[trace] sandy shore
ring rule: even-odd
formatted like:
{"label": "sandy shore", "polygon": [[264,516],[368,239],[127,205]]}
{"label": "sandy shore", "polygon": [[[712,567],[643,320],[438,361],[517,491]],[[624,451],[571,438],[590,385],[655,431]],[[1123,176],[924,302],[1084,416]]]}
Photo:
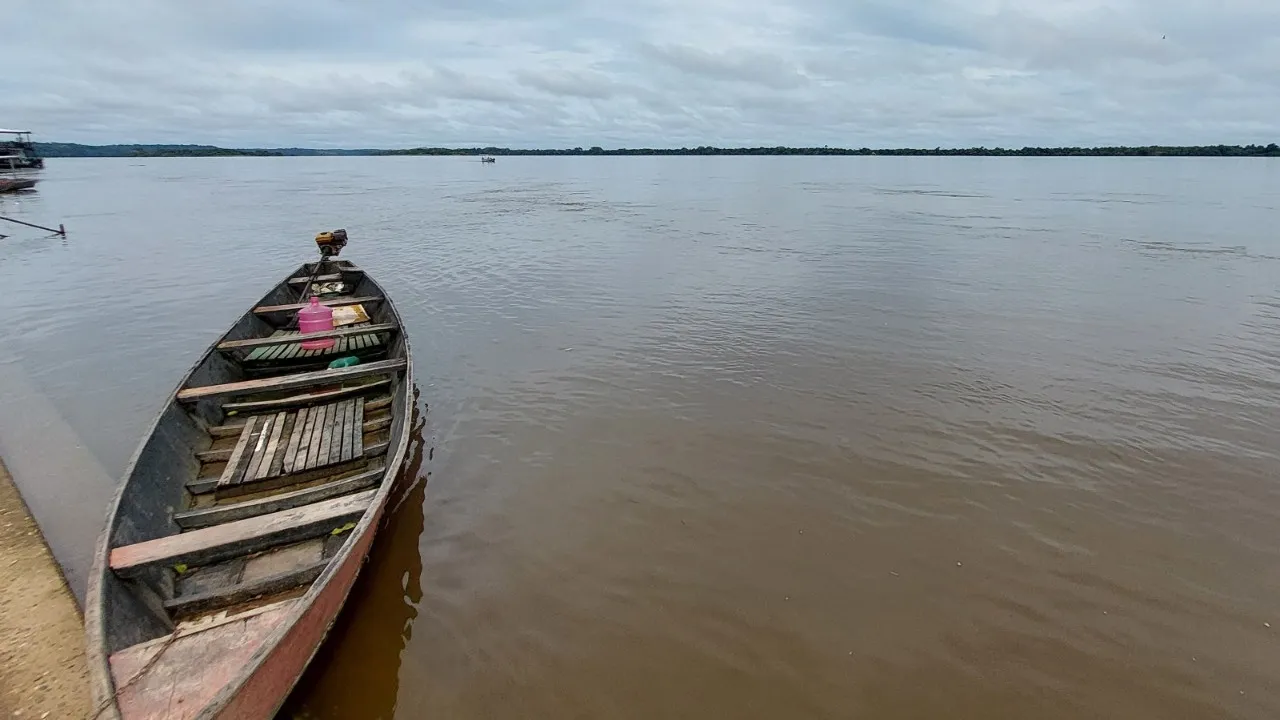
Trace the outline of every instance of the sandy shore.
{"label": "sandy shore", "polygon": [[1,460],[0,463],[0,641],[0,718],[82,718],[87,716],[89,708],[81,615],[61,573]]}

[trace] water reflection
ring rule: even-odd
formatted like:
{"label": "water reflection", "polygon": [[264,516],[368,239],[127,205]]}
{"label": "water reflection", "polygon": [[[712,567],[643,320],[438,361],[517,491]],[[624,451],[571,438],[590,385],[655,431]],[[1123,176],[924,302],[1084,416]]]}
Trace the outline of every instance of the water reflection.
{"label": "water reflection", "polygon": [[422,595],[422,561],[418,546],[425,522],[424,508],[429,474],[423,468],[430,456],[429,437],[423,436],[427,416],[416,385],[414,389],[415,404],[410,450],[388,502],[388,516],[344,608],[329,635],[278,717],[305,720],[390,720],[395,714],[402,651],[412,636],[413,624]]}

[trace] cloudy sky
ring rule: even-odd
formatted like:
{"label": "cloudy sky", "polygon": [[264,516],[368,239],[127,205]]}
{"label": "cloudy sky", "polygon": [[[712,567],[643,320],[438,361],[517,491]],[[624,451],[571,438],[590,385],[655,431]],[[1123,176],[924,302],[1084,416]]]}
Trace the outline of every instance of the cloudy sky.
{"label": "cloudy sky", "polygon": [[388,147],[495,144],[515,147],[753,145],[919,146],[1280,142],[1280,0],[515,0],[5,0],[0,6],[6,64],[0,76],[0,126],[29,126],[42,140],[80,142],[187,142],[239,146]]}

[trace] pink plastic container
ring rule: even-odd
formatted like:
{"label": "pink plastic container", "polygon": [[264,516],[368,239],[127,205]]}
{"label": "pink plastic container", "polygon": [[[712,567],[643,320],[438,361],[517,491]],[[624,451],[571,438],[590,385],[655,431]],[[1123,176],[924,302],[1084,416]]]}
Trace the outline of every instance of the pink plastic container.
{"label": "pink plastic container", "polygon": [[[331,308],[319,304],[318,298],[312,296],[309,307],[299,310],[298,315],[299,330],[303,335],[333,330],[333,312]],[[334,338],[314,340],[305,340],[300,344],[304,350],[329,349],[337,343]]]}

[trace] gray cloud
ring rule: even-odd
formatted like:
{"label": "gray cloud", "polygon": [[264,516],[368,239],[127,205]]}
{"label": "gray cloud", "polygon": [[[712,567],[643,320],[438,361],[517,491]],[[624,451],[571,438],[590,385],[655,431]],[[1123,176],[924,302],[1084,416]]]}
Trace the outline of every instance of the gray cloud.
{"label": "gray cloud", "polygon": [[1188,0],[778,0],[368,0],[231,0],[199,4],[151,0],[14,0],[5,8],[7,64],[0,78],[0,124],[30,126],[42,139],[87,142],[204,142],[236,146],[393,146],[479,144],[522,146],[803,144],[847,146],[1267,142],[1280,138],[1280,5],[1268,0],[1232,0],[1214,5]]}
{"label": "gray cloud", "polygon": [[778,90],[798,88],[808,83],[808,79],[794,66],[777,56],[750,50],[738,49],[722,52],[711,52],[690,45],[660,45],[644,44],[643,51],[649,56],[685,73],[717,80],[726,80],[760,85]]}

